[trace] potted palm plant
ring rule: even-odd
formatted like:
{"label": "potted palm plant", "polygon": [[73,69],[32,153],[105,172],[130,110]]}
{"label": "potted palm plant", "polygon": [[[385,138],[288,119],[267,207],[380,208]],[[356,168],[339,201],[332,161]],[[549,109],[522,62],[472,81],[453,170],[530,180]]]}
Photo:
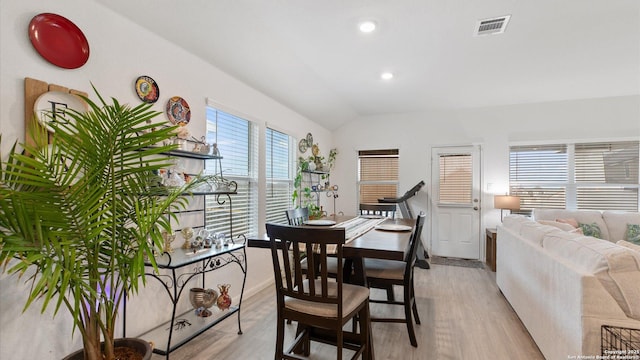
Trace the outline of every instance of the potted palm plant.
{"label": "potted palm plant", "polygon": [[170,158],[165,154],[178,145],[165,145],[174,134],[175,127],[152,124],[150,120],[159,114],[144,103],[134,107],[121,104],[114,99],[107,103],[96,90],[99,101],[95,103],[85,97],[90,110],[84,113],[68,110],[61,120],[59,112],[50,124],[54,131],[50,136],[44,129],[29,131],[36,145],[14,144],[0,168],[0,262],[4,263],[3,270],[13,274],[30,274],[27,280],[31,283],[25,308],[40,303],[43,311],[52,306],[57,314],[60,308],[65,308],[74,320],[74,331],[80,332],[84,344],[78,358],[89,360],[111,360],[116,358],[114,339],[117,317],[125,296],[135,294],[144,281],[145,261],[150,261],[155,268],[154,254],[163,248],[163,231],[170,231],[171,211],[187,204],[183,194],[207,179],[197,178],[179,189],[160,186],[153,172],[171,165]]}

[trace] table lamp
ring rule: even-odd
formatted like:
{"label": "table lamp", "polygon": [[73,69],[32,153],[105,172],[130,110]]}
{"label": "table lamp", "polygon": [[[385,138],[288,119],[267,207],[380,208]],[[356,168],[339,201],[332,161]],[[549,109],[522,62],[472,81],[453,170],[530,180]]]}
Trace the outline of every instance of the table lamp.
{"label": "table lamp", "polygon": [[501,209],[501,223],[503,219],[503,210],[520,210],[520,197],[516,196],[508,195],[494,195],[494,207],[497,209]]}

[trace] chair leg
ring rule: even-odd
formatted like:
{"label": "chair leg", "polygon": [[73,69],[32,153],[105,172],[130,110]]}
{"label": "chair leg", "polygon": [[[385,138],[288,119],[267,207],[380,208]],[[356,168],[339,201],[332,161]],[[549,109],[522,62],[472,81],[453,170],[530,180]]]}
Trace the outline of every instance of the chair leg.
{"label": "chair leg", "polygon": [[277,332],[276,347],[274,357],[275,360],[280,360],[283,358],[284,338],[284,319],[281,319],[279,315],[278,314],[277,328]]}
{"label": "chair leg", "polygon": [[362,346],[365,346],[361,359],[374,359],[373,352],[371,334],[371,322],[369,310],[369,306],[368,302],[363,308],[359,317],[361,337]]}
{"label": "chair leg", "polygon": [[416,301],[414,288],[413,283],[413,281],[412,280],[411,287],[411,299],[414,317],[415,323],[417,324],[421,324],[420,318],[419,318],[417,306]]}
{"label": "chair leg", "polygon": [[406,324],[410,339],[410,342],[413,347],[417,347],[417,340],[415,334],[413,325],[412,312],[412,303],[411,298],[412,292],[412,288],[410,284],[407,285],[409,286],[405,286],[404,297],[404,307]]}
{"label": "chair leg", "polygon": [[337,332],[336,337],[336,341],[337,355],[336,360],[342,360],[343,346],[343,331],[344,330],[340,329]]}

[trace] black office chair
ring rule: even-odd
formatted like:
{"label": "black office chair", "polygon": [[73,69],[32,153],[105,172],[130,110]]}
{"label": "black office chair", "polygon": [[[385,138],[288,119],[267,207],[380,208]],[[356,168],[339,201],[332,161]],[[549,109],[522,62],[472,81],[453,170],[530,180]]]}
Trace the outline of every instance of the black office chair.
{"label": "black office chair", "polygon": [[371,299],[370,302],[375,303],[383,303],[395,305],[403,305],[405,314],[404,319],[394,318],[378,318],[372,317],[372,321],[385,322],[395,322],[406,323],[411,345],[417,348],[417,342],[413,325],[414,318],[416,324],[420,324],[420,321],[415,300],[414,281],[414,267],[417,255],[417,250],[426,216],[422,211],[417,218],[415,227],[410,239],[409,251],[404,260],[402,261],[375,259],[364,259],[364,266],[368,284],[372,288],[388,289],[395,285],[403,287],[404,296],[402,302],[388,297],[387,300],[377,300]]}
{"label": "black office chair", "polygon": [[[277,302],[277,330],[275,359],[305,359],[292,353],[298,349],[307,356],[310,354],[310,340],[334,343],[338,349],[336,359],[342,359],[343,348],[354,350],[356,354],[350,359],[363,358],[371,351],[370,342],[369,288],[361,286],[343,283],[342,269],[343,261],[343,246],[345,239],[345,230],[341,228],[319,228],[301,227],[273,224],[266,224],[267,232],[270,242],[275,279]],[[288,349],[284,350],[285,330],[285,321],[298,321],[298,329],[294,342]],[[353,320],[359,323],[359,341],[345,341],[344,325]],[[336,277],[329,277],[328,260],[331,247],[335,247],[335,256],[338,266],[338,273]],[[310,265],[306,272],[300,267],[302,254],[301,247],[317,256],[308,256]],[[329,329],[329,338],[320,335],[317,329]]]}

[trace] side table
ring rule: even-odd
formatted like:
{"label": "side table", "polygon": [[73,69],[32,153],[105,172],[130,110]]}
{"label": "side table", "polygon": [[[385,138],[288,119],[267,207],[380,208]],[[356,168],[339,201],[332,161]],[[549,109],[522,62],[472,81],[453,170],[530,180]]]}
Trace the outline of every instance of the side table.
{"label": "side table", "polygon": [[486,231],[486,263],[493,272],[497,271],[496,270],[496,252],[497,228],[487,228]]}

